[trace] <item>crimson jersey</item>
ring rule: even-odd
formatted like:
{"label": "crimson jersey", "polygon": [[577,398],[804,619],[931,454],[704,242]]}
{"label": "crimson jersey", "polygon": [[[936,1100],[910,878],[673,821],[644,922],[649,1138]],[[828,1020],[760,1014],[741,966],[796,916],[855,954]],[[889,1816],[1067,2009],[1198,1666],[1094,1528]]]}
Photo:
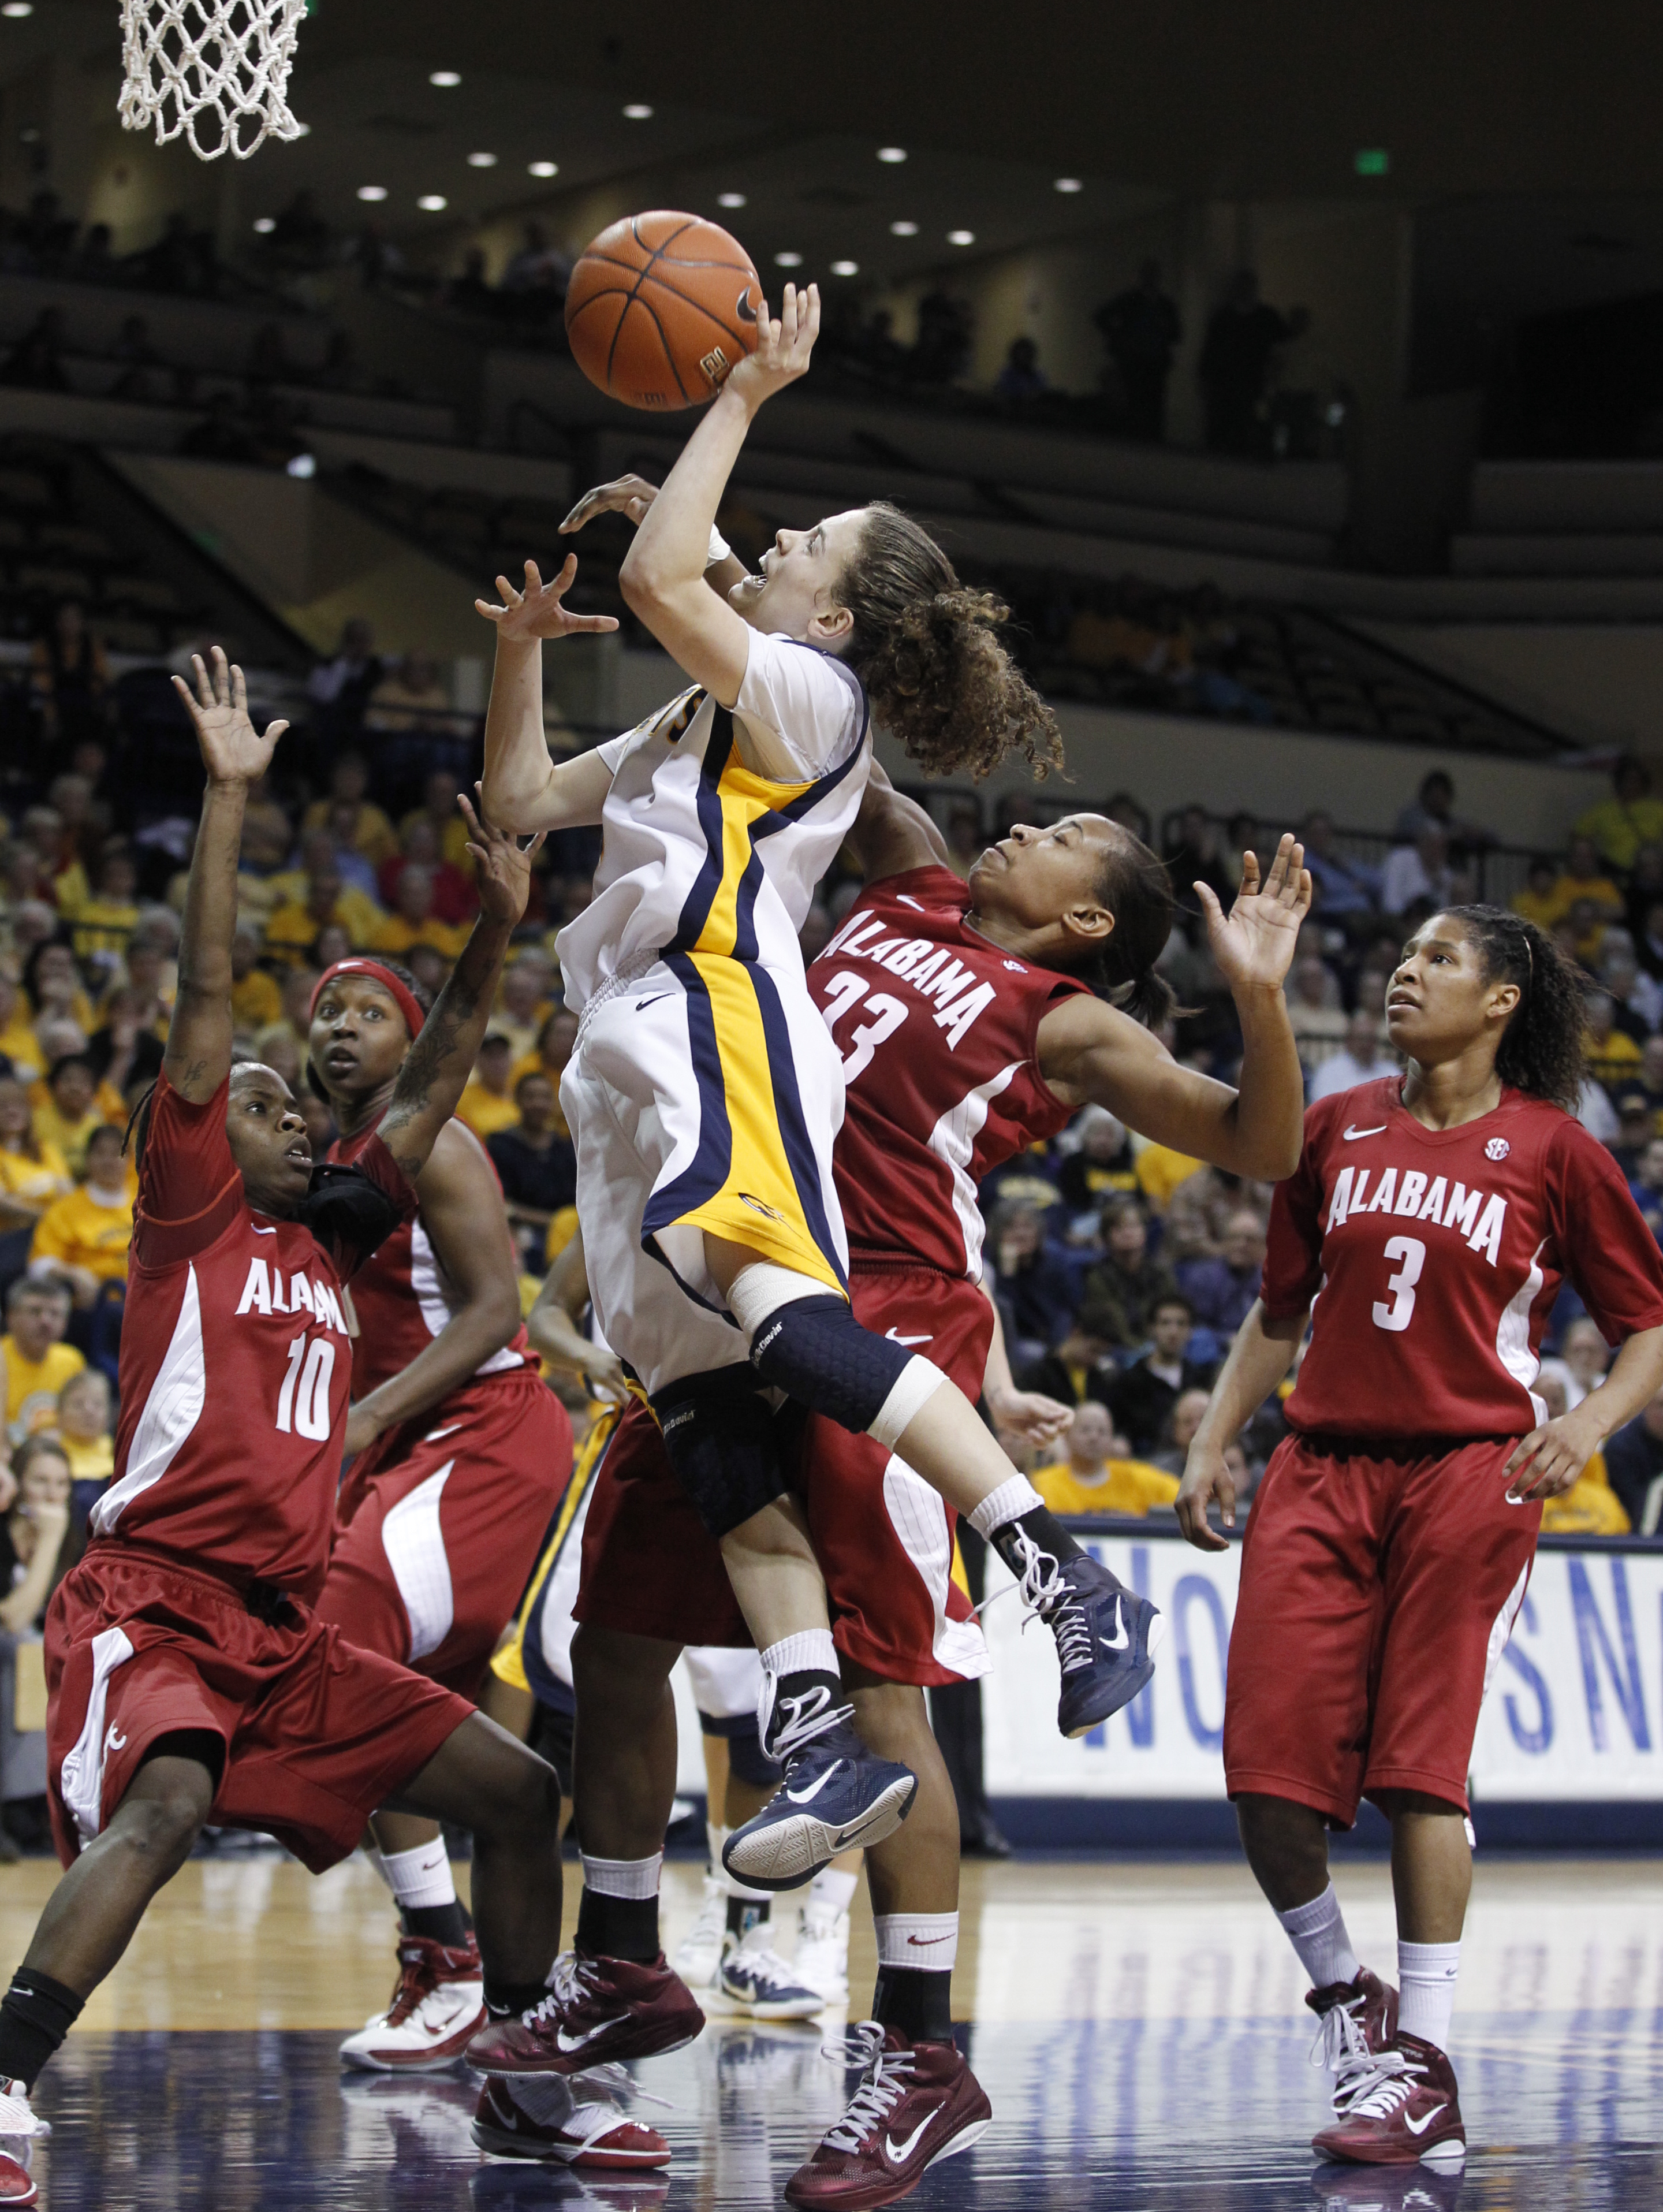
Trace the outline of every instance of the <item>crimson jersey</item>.
{"label": "crimson jersey", "polygon": [[[353,1358],[340,1293],[363,1257],[358,1246],[319,1238],[303,1223],[265,1217],[249,1207],[225,1130],[228,1081],[203,1106],[186,1102],[163,1077],[156,1086],[139,1176],[122,1334],[114,1477],[90,1515],[94,1534],[136,1538],[183,1557],[301,1590],[321,1579],[331,1534]],[[415,1212],[416,1194],[383,1144],[372,1137],[355,1162],[405,1216]]]}
{"label": "crimson jersey", "polygon": [[1285,1413],[1296,1430],[1363,1438],[1517,1437],[1546,1416],[1533,1393],[1542,1333],[1563,1280],[1569,1279],[1609,1342],[1663,1324],[1663,1257],[1611,1156],[1561,1109],[1508,1088],[1494,1112],[1445,1132],[1429,1129],[1403,1108],[1395,1077],[1342,1092],[1308,1109],[1300,1166],[1275,1192],[1261,1295],[1270,1317],[1290,1316],[1315,1297],[1312,1339]]}
{"label": "crimson jersey", "polygon": [[951,1274],[980,1279],[983,1224],[975,1197],[978,1182],[995,1166],[1063,1127],[1072,1115],[1045,1085],[1035,1060],[1037,1026],[1050,1006],[1085,988],[1072,979],[1012,957],[965,924],[969,890],[950,869],[932,865],[867,884],[843,927],[807,970],[810,990],[844,1056],[847,1111],[834,1152],[834,1172],[852,1253],[902,1254]]}
{"label": "crimson jersey", "polygon": [[[354,1396],[361,1399],[408,1367],[450,1322],[458,1303],[418,1214],[386,1239],[353,1279],[352,1298],[359,1330],[351,1357]],[[523,1324],[508,1345],[490,1356],[475,1370],[476,1376],[519,1370],[537,1364]],[[334,1143],[328,1158],[347,1164],[361,1165],[364,1149],[374,1140],[372,1129]],[[489,1164],[489,1156],[465,1125],[455,1123]]]}

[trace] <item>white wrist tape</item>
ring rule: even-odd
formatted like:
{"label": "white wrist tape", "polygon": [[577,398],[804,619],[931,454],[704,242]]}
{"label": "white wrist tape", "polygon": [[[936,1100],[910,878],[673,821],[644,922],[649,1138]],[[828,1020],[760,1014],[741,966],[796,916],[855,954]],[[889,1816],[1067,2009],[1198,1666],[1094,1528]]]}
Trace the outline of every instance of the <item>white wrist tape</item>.
{"label": "white wrist tape", "polygon": [[731,557],[731,549],[713,524],[710,532],[707,550],[707,567],[713,567]]}

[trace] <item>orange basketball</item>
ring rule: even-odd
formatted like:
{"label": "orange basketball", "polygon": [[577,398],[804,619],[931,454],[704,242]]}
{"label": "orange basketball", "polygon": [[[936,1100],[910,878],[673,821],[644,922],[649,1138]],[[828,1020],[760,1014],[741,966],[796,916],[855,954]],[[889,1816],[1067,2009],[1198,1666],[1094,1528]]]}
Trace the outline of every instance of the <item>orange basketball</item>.
{"label": "orange basketball", "polygon": [[610,396],[640,410],[675,410],[705,403],[717,392],[731,370],[757,343],[756,317],[763,287],[745,250],[724,228],[689,214],[657,210],[625,218],[593,239],[573,271],[565,302],[565,322],[574,358],[591,380]]}

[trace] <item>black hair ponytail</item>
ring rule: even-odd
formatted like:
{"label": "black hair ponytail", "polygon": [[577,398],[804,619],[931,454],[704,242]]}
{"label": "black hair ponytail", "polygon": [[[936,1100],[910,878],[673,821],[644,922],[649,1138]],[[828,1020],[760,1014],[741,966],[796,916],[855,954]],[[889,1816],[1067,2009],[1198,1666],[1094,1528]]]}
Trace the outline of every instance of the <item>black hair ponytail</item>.
{"label": "black hair ponytail", "polygon": [[1114,918],[1114,929],[1074,972],[1095,991],[1148,1029],[1158,1030],[1176,1009],[1176,994],[1156,966],[1170,939],[1176,911],[1169,873],[1158,855],[1130,832],[1117,825],[1105,855],[1095,896]]}
{"label": "black hair ponytail", "polygon": [[1451,920],[1458,921],[1481,954],[1487,981],[1505,981],[1518,986],[1521,999],[1502,1036],[1495,1066],[1502,1083],[1575,1113],[1586,1072],[1584,1045],[1588,980],[1539,928],[1514,913],[1489,905],[1474,904],[1442,909]]}

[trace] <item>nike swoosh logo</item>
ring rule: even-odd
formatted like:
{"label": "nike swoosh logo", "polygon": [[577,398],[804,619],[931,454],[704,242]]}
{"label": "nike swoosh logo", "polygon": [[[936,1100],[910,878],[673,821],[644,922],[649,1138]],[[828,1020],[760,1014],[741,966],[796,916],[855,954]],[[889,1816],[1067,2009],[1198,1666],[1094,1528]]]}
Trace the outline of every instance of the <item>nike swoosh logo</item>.
{"label": "nike swoosh logo", "polygon": [[1423,2133],[1431,2124],[1446,2107],[1441,2104],[1429,2110],[1418,2123],[1404,2114],[1404,2125],[1411,2135],[1417,2136]]}
{"label": "nike swoosh logo", "polygon": [[904,1346],[923,1344],[932,1340],[930,1334],[903,1335],[898,1334],[895,1327],[891,1326],[885,1333],[887,1339]]}
{"label": "nike swoosh logo", "polygon": [[463,1424],[453,1424],[427,1433],[423,1440],[428,1442],[438,1441],[458,1431]]}
{"label": "nike swoosh logo", "polygon": [[907,1938],[908,1945],[915,1947],[926,1947],[950,1941],[950,1937],[945,1935],[934,1938],[921,1938],[913,1935]]}
{"label": "nike swoosh logo", "polygon": [[1349,1126],[1343,1133],[1343,1140],[1352,1141],[1378,1133],[1383,1133],[1389,1125],[1380,1125],[1376,1127],[1361,1129]]}
{"label": "nike swoosh logo", "polygon": [[1118,1596],[1115,1601],[1116,1609],[1115,1624],[1117,1633],[1112,1636],[1104,1636],[1100,1638],[1105,1648],[1112,1651],[1125,1650],[1129,1647],[1129,1632],[1126,1623],[1122,1601]]}
{"label": "nike swoosh logo", "polygon": [[634,1011],[639,1012],[671,995],[668,994],[660,994],[645,1000],[635,1001]]}
{"label": "nike swoosh logo", "polygon": [[921,2136],[929,2125],[932,2114],[925,2118],[902,2143],[898,2145],[892,2136],[887,2136],[885,2143],[886,2155],[891,2163],[897,2166],[902,2165],[916,2147]]}
{"label": "nike swoosh logo", "polygon": [[828,1782],[839,1770],[842,1761],[834,1761],[806,1791],[799,1793],[787,1788],[784,1794],[794,1804],[805,1804],[816,1796]]}
{"label": "nike swoosh logo", "polygon": [[275,1228],[264,1228],[251,1224],[253,1234],[273,1235],[277,1233]]}
{"label": "nike swoosh logo", "polygon": [[581,2049],[599,2036],[628,2020],[630,2016],[627,2014],[604,2022],[580,2035],[573,2036],[563,2027],[556,2032],[556,2047],[563,2053],[570,2053]]}

